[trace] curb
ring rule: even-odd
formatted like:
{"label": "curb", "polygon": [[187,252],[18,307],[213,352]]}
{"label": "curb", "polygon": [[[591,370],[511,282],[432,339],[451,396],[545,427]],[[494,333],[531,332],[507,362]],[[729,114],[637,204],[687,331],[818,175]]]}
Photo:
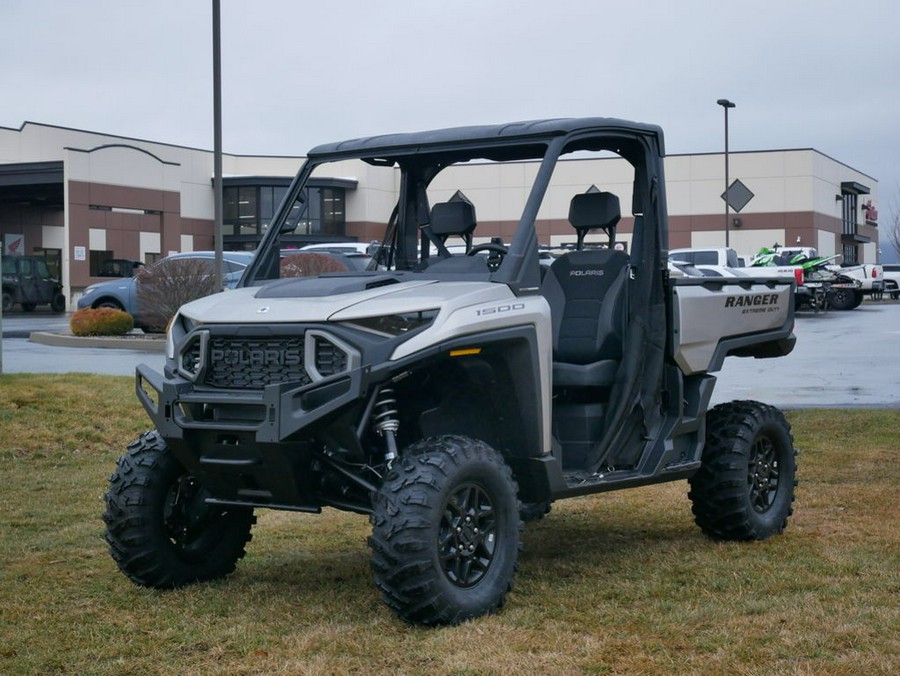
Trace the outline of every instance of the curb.
{"label": "curb", "polygon": [[105,336],[81,337],[68,334],[63,334],[44,332],[31,332],[29,338],[30,342],[59,347],[79,347],[125,349],[129,350],[151,352],[165,352],[165,338],[147,338],[138,336],[130,337],[117,337]]}

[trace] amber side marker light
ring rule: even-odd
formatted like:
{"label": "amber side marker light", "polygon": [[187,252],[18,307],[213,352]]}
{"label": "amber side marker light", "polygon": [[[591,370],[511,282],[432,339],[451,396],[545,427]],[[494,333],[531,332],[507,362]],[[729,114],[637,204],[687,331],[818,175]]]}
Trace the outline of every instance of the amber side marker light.
{"label": "amber side marker light", "polygon": [[466,348],[468,349],[451,350],[449,354],[452,358],[453,357],[472,355],[479,355],[483,348]]}

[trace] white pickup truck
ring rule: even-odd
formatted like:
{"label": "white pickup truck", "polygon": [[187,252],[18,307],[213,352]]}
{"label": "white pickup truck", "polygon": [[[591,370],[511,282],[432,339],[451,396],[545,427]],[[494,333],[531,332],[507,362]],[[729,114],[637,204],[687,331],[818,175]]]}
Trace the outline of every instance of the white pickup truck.
{"label": "white pickup truck", "polygon": [[[727,268],[756,277],[793,278],[798,285],[795,300],[798,308],[808,306],[822,309],[826,306],[838,310],[847,310],[857,308],[867,294],[878,300],[884,290],[882,266],[870,264],[848,265],[827,264],[811,269],[794,260],[797,256],[803,256],[806,262],[819,258],[818,250],[808,247],[784,247],[776,246],[768,253],[756,255],[749,266],[744,265],[744,260],[732,248],[695,248],[675,249],[669,252],[670,260],[688,263],[702,271]],[[835,255],[832,260],[838,259],[841,255]]]}
{"label": "white pickup truck", "polygon": [[[840,264],[834,263],[824,266],[826,270],[858,282],[858,287],[854,288],[846,283],[832,284],[832,291],[829,295],[828,303],[831,308],[839,310],[847,310],[856,308],[861,304],[865,296],[871,296],[875,299],[880,299],[884,290],[883,271],[882,264]],[[782,263],[788,263],[801,255],[807,260],[813,260],[820,257],[818,251],[811,247],[775,247],[774,249]],[[835,255],[834,260],[838,259],[841,255]]]}
{"label": "white pickup truck", "polygon": [[883,271],[884,291],[889,294],[890,298],[894,300],[900,299],[900,264],[883,264]]}

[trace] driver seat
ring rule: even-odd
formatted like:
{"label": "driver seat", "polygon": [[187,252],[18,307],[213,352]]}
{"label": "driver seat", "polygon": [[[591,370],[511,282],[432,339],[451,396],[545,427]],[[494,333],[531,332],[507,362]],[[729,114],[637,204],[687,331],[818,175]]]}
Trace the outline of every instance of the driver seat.
{"label": "driver seat", "polygon": [[[434,263],[428,262],[427,267],[428,272],[457,273],[483,273],[489,270],[484,256],[468,256],[472,243],[472,236],[477,224],[474,204],[465,199],[454,199],[450,201],[436,204],[432,207],[429,226],[433,237],[432,242],[438,245],[438,257]],[[451,235],[464,239],[466,252],[462,255],[453,255],[448,252],[444,244]]]}
{"label": "driver seat", "polygon": [[629,258],[626,253],[612,248],[584,250],[584,237],[591,230],[601,228],[611,234],[621,217],[618,196],[607,192],[590,192],[574,196],[570,203],[569,220],[578,233],[578,249],[555,260],[548,271],[542,286],[542,294],[550,305],[553,331],[553,387],[607,387],[612,385],[622,356],[624,325],[624,302]]}

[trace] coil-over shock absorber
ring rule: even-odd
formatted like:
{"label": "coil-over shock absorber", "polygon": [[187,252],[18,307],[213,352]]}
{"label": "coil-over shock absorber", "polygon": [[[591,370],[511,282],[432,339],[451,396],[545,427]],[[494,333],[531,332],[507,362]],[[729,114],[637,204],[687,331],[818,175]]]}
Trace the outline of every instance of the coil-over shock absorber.
{"label": "coil-over shock absorber", "polygon": [[397,455],[396,433],[400,425],[398,417],[397,401],[394,389],[389,386],[383,386],[378,393],[373,413],[373,425],[376,432],[385,439],[387,450],[384,457],[389,468]]}

